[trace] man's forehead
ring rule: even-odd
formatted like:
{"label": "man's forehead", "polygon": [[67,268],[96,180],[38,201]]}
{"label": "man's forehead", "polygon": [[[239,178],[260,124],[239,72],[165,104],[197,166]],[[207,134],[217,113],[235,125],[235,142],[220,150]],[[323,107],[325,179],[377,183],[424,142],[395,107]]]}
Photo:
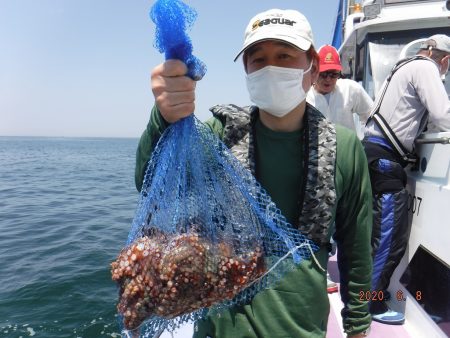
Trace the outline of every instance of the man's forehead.
{"label": "man's forehead", "polygon": [[262,49],[263,49],[263,43],[267,43],[268,42],[274,45],[281,47],[295,50],[301,52],[305,52],[300,49],[286,42],[280,40],[270,39],[271,40],[266,40],[260,41],[256,43],[252,46],[247,49],[247,53],[250,54],[254,53]]}

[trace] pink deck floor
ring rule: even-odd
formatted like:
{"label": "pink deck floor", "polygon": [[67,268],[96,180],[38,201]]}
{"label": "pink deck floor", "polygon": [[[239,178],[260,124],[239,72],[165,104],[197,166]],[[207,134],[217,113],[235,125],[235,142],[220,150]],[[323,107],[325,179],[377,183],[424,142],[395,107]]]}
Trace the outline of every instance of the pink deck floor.
{"label": "pink deck floor", "polygon": [[[345,338],[342,328],[340,313],[342,306],[340,299],[339,293],[334,293],[329,295],[330,303],[330,313],[328,323],[327,338]],[[398,326],[386,325],[375,322],[372,322],[369,338],[412,338],[402,326]],[[186,324],[173,334],[173,337],[170,333],[164,332],[160,338],[187,338],[192,337],[193,328],[193,324]],[[328,268],[331,278],[335,281],[339,281],[339,273],[337,267],[336,256],[332,256],[329,261]]]}
{"label": "pink deck floor", "polygon": [[[340,311],[342,308],[342,302],[341,304],[339,293],[329,294],[330,304],[330,313],[328,323],[327,338],[345,338],[343,331],[342,333]],[[410,338],[410,336],[402,325],[387,325],[375,322],[372,322],[369,338]],[[332,280],[339,281],[339,274],[335,255],[329,259],[328,270]]]}

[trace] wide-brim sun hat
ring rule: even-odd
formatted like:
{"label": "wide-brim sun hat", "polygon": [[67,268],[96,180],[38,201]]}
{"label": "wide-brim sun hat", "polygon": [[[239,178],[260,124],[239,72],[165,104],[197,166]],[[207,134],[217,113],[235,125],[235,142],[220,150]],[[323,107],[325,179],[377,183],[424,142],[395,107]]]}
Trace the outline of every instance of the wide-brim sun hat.
{"label": "wide-brim sun hat", "polygon": [[290,10],[272,9],[256,15],[251,19],[245,31],[244,39],[244,43],[241,49],[237,54],[234,61],[247,49],[259,42],[267,40],[279,40],[290,44],[306,52],[313,44],[313,36],[310,24],[304,15],[295,10]]}

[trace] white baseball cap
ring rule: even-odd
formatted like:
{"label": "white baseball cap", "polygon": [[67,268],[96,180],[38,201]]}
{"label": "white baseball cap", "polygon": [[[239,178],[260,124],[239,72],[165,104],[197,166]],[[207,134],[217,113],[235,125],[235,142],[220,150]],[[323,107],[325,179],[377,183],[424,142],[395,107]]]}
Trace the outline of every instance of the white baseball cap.
{"label": "white baseball cap", "polygon": [[244,43],[242,48],[236,56],[234,62],[247,49],[256,43],[265,40],[280,40],[288,43],[306,52],[313,43],[313,36],[310,24],[304,15],[295,10],[290,10],[272,9],[258,14],[251,19],[246,29],[244,37]]}
{"label": "white baseball cap", "polygon": [[426,49],[431,46],[433,48],[446,52],[450,54],[450,37],[446,35],[442,34],[437,34],[430,37],[425,41],[422,44],[420,48],[422,49]]}

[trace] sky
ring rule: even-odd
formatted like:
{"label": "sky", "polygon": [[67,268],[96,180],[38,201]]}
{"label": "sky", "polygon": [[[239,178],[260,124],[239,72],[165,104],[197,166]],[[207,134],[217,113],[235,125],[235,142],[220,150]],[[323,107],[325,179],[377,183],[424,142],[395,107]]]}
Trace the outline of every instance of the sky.
{"label": "sky", "polygon": [[[132,0],[0,0],[0,136],[117,137],[140,137],[147,124],[154,101],[150,86],[150,75],[153,68],[164,61],[164,57],[153,47],[155,27],[148,14],[154,1]],[[198,17],[189,34],[193,42],[194,54],[204,62],[208,69],[204,78],[198,82],[196,89],[196,115],[201,121],[211,117],[209,107],[220,103],[249,104],[242,61],[232,62],[242,45],[245,27],[255,14],[272,8],[297,9],[307,17],[312,27],[316,48],[331,41],[339,0],[228,0],[224,1],[204,0],[184,0],[197,11]]]}

